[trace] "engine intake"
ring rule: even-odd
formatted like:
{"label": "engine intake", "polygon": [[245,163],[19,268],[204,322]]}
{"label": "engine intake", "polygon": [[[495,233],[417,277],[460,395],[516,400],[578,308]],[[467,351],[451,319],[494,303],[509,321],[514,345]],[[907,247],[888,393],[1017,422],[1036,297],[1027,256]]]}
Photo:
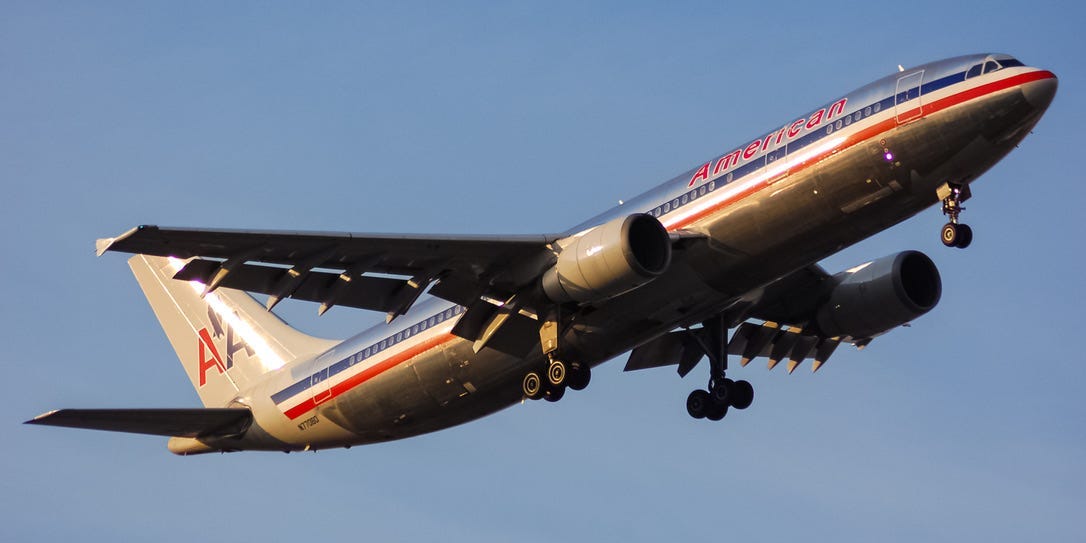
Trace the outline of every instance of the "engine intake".
{"label": "engine intake", "polygon": [[935,307],[941,296],[941,279],[936,266],[928,256],[916,251],[905,251],[863,264],[834,276],[836,282],[827,301],[816,312],[816,323],[826,337],[847,336],[857,339],[871,338],[923,315]]}
{"label": "engine intake", "polygon": [[590,230],[563,248],[555,265],[543,273],[542,284],[545,294],[554,302],[563,303],[572,301],[586,303],[603,301],[642,286],[666,271],[671,261],[671,240],[666,228],[653,216],[645,214],[633,214],[618,218]]}

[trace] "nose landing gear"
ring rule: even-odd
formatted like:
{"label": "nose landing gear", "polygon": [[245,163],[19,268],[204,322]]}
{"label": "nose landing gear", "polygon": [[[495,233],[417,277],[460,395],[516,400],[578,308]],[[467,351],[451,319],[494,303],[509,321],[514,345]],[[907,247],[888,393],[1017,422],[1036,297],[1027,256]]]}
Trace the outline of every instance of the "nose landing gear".
{"label": "nose landing gear", "polygon": [[968,185],[963,185],[948,183],[939,189],[939,194],[942,198],[942,210],[944,215],[948,216],[949,222],[942,227],[941,234],[941,242],[948,247],[955,247],[963,249],[971,244],[973,237],[972,229],[967,225],[959,222],[959,216],[965,208],[960,204],[970,196]]}

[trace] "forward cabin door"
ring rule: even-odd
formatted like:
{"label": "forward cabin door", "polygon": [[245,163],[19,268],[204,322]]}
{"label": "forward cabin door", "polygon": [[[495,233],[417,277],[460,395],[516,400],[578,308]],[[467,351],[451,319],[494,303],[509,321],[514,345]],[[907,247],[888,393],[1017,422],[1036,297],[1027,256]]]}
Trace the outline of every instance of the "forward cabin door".
{"label": "forward cabin door", "polygon": [[897,81],[895,96],[895,113],[898,124],[904,124],[921,117],[922,110],[921,84],[924,71],[920,70],[900,77]]}

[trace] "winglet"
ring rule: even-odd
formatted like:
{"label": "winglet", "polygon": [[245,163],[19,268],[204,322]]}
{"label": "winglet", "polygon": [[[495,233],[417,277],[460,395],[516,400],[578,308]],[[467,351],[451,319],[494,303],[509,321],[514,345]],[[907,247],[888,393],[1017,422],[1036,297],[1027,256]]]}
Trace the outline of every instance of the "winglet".
{"label": "winglet", "polygon": [[96,240],[96,256],[101,256],[111,248],[116,242],[121,241],[133,235],[140,230],[149,227],[145,225],[141,225],[131,229],[116,237],[112,238],[101,238]]}
{"label": "winglet", "polygon": [[24,421],[23,425],[24,424],[48,424],[47,422],[43,422],[51,416],[61,410],[52,410],[37,416],[30,420]]}

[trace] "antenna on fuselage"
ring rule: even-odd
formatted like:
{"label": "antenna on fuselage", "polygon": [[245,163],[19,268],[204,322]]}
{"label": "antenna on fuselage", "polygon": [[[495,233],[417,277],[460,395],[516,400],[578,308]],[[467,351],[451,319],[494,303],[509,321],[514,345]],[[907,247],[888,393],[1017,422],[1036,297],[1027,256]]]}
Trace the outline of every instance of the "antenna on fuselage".
{"label": "antenna on fuselage", "polygon": [[898,66],[899,72],[903,72],[905,71],[903,66],[899,64]]}

